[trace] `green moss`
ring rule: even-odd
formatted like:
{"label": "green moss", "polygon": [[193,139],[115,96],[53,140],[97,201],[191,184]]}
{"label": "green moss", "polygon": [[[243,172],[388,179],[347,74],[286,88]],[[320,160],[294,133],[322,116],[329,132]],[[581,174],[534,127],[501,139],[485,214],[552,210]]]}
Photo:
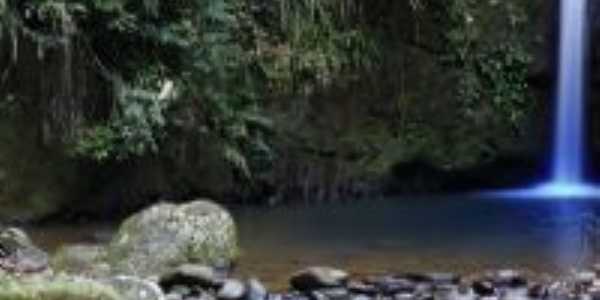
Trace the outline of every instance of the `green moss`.
{"label": "green moss", "polygon": [[10,279],[0,281],[0,300],[118,300],[122,299],[115,290],[109,287],[92,281],[78,282],[66,280],[48,281],[19,281]]}

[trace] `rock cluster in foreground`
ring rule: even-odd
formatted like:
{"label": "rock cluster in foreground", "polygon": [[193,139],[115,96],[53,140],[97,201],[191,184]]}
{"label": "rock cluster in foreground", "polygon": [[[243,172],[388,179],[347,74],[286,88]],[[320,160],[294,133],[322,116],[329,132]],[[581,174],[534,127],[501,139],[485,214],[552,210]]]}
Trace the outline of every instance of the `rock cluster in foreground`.
{"label": "rock cluster in foreground", "polygon": [[600,278],[597,271],[583,271],[574,273],[560,280],[530,281],[519,272],[514,270],[501,270],[467,280],[450,273],[414,273],[381,275],[358,278],[353,277],[343,270],[322,266],[311,267],[298,271],[290,277],[288,291],[270,292],[257,278],[241,279],[230,276],[229,270],[196,264],[183,264],[153,278],[143,278],[123,275],[98,278],[85,278],[79,275],[21,274],[6,274],[0,278],[0,300],[9,299],[31,300],[35,299],[90,300],[531,300],[543,299],[554,300],[588,300],[600,299]]}
{"label": "rock cluster in foreground", "polygon": [[496,271],[468,280],[452,273],[398,274],[379,275],[356,278],[342,270],[324,266],[309,267],[290,275],[288,291],[269,292],[257,278],[243,279],[231,277],[231,266],[238,253],[235,225],[227,211],[213,203],[201,200],[182,205],[160,204],[136,214],[126,221],[108,246],[77,245],[65,247],[50,259],[46,253],[34,245],[25,232],[16,228],[0,229],[0,300],[531,300],[543,299],[554,300],[600,300],[600,267],[593,270],[574,273],[561,279],[539,281],[531,281],[516,270]]}

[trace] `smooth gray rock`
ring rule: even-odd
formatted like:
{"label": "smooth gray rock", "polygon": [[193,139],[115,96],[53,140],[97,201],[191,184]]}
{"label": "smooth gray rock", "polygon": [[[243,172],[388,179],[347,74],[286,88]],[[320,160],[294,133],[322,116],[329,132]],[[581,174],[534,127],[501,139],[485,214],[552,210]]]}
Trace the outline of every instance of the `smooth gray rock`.
{"label": "smooth gray rock", "polygon": [[290,280],[290,283],[293,288],[300,291],[307,291],[331,287],[337,287],[345,285],[349,276],[345,271],[329,267],[310,267],[294,274]]}
{"label": "smooth gray rock", "polygon": [[246,286],[240,281],[236,279],[226,279],[217,294],[217,298],[223,300],[235,300],[242,299],[246,294]]}
{"label": "smooth gray rock", "polygon": [[264,285],[257,279],[253,278],[247,281],[247,294],[246,299],[249,300],[264,300],[267,298],[268,292]]}
{"label": "smooth gray rock", "polygon": [[583,271],[575,274],[575,279],[577,283],[582,284],[587,284],[591,285],[597,277],[596,278],[596,273],[592,271]]}

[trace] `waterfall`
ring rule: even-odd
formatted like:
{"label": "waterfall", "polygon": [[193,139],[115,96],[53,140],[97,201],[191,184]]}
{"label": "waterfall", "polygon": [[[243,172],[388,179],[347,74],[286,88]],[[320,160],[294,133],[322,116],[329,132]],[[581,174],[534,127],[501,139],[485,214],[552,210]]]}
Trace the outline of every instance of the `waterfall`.
{"label": "waterfall", "polygon": [[584,86],[585,82],[584,65],[586,46],[587,0],[562,0],[561,2],[559,55],[558,82],[556,99],[557,103],[556,112],[553,161],[553,182],[560,184],[580,184],[583,180],[583,170],[585,153],[584,138]]}
{"label": "waterfall", "polygon": [[537,198],[600,198],[600,188],[586,183],[584,176],[584,169],[586,153],[585,144],[585,84],[586,80],[585,63],[587,44],[588,0],[561,0],[560,9],[560,33],[557,74],[556,105],[552,162],[552,176],[550,181],[534,188],[506,191],[493,194],[510,197]]}

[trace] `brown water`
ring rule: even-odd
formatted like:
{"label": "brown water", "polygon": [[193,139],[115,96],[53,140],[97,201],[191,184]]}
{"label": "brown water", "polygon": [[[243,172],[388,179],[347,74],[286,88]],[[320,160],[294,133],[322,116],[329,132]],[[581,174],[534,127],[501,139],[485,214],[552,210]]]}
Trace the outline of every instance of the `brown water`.
{"label": "brown water", "polygon": [[[582,232],[582,214],[596,209],[595,201],[547,201],[497,200],[453,197],[375,200],[343,205],[325,205],[305,207],[253,208],[237,208],[232,210],[238,226],[243,254],[237,270],[242,276],[257,276],[273,288],[284,288],[291,272],[309,265],[330,265],[340,267],[357,274],[414,271],[451,271],[465,274],[478,273],[485,270],[509,267],[548,273],[563,272],[591,258],[589,244]],[[63,243],[90,242],[106,239],[115,226],[108,224],[91,224],[87,226],[56,226],[32,230],[34,238],[50,251]]]}

